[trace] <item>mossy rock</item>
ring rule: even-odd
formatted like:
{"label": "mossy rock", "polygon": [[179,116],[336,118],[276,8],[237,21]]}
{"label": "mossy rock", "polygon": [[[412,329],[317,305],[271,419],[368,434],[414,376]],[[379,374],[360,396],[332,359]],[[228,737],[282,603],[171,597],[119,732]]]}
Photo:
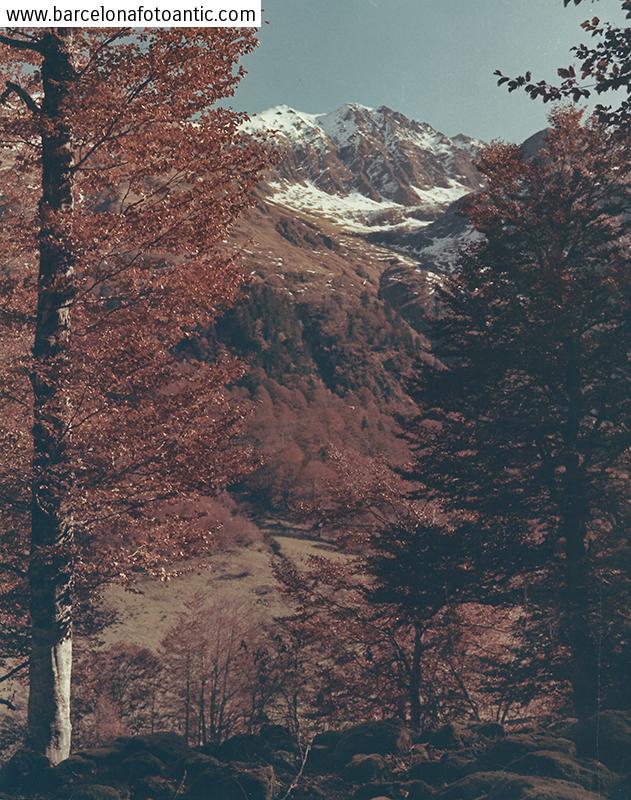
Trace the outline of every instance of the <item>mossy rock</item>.
{"label": "mossy rock", "polygon": [[194,748],[193,752],[197,752],[213,757],[213,758],[221,760],[220,757],[221,745],[216,742],[208,742],[205,744]]}
{"label": "mossy rock", "polygon": [[354,783],[363,783],[377,779],[383,776],[387,771],[387,766],[382,756],[375,754],[366,755],[357,753],[341,771],[342,777],[347,781]]}
{"label": "mossy rock", "polygon": [[566,781],[530,776],[513,775],[509,781],[494,787],[488,795],[488,800],[602,800],[602,795],[587,790],[575,784]]}
{"label": "mossy rock", "polygon": [[513,765],[527,754],[531,752],[544,751],[558,752],[573,754],[575,750],[574,743],[570,740],[539,734],[518,734],[497,740],[490,745],[481,756],[479,760],[483,770],[504,769]]}
{"label": "mossy rock", "polygon": [[172,771],[172,773],[176,780],[180,781],[185,778],[189,782],[197,777],[200,773],[211,770],[225,767],[225,765],[217,759],[198,751],[192,751],[178,761]]}
{"label": "mossy rock", "polygon": [[335,762],[340,767],[345,766],[356,754],[375,754],[380,755],[397,754],[405,752],[412,746],[412,736],[410,730],[400,722],[386,720],[367,723],[345,730],[337,743],[334,753]]}
{"label": "mossy rock", "polygon": [[457,752],[445,752],[440,761],[441,777],[446,782],[451,782],[459,779],[472,772],[478,771],[476,754],[472,751],[468,750]]}
{"label": "mossy rock", "polygon": [[471,728],[476,734],[487,739],[496,739],[503,738],[507,735],[504,726],[498,722],[490,721],[488,722],[475,723]]}
{"label": "mossy rock", "polygon": [[437,795],[442,800],[478,800],[478,798],[486,798],[488,794],[495,786],[500,785],[511,777],[508,773],[496,772],[478,772],[467,776],[451,785],[446,789]]}
{"label": "mossy rock", "polygon": [[578,759],[566,753],[547,751],[537,751],[528,754],[518,761],[511,770],[521,774],[545,778],[554,778],[575,783],[586,789],[593,791],[607,791],[616,784],[616,777],[600,762]]}
{"label": "mossy rock", "polygon": [[399,795],[399,784],[395,782],[386,783],[380,782],[371,782],[357,788],[353,795],[353,800],[374,800],[379,797],[392,798],[397,798]]}
{"label": "mossy rock", "polygon": [[327,746],[322,746],[314,745],[310,748],[307,759],[306,769],[310,771],[319,773],[333,771],[335,765],[334,752]]}
{"label": "mossy rock", "polygon": [[113,744],[122,751],[123,757],[139,752],[145,752],[150,753],[166,765],[173,765],[186,755],[191,749],[184,738],[178,734],[170,732],[159,732],[135,737],[122,737]]}
{"label": "mossy rock", "polygon": [[607,710],[580,723],[575,728],[574,737],[579,755],[598,759],[614,771],[627,772],[631,766],[631,712],[625,711]]}
{"label": "mossy rock", "polygon": [[26,748],[17,751],[0,770],[0,787],[12,791],[36,791],[51,793],[57,790],[63,783],[63,778],[51,765],[46,756]]}
{"label": "mossy rock", "polygon": [[148,776],[134,784],[133,796],[134,800],[172,800],[176,795],[177,789],[177,785],[166,778],[153,776]]}
{"label": "mossy rock", "polygon": [[132,783],[142,778],[150,776],[163,776],[165,773],[165,766],[161,760],[150,752],[137,752],[128,756],[119,764],[114,769],[116,775],[124,781]]}
{"label": "mossy rock", "polygon": [[297,739],[288,728],[280,725],[271,724],[267,724],[262,726],[259,732],[259,737],[263,740],[275,751],[281,751],[295,754],[300,752],[300,748]]}
{"label": "mossy rock", "polygon": [[118,790],[110,786],[95,784],[91,784],[78,787],[74,789],[70,795],[69,800],[122,800],[122,796]]}
{"label": "mossy rock", "polygon": [[269,742],[261,736],[252,734],[238,734],[224,741],[219,748],[218,757],[225,761],[238,761],[243,762],[268,761],[272,758],[273,752],[272,748]]}
{"label": "mossy rock", "polygon": [[320,732],[313,737],[312,746],[324,747],[334,749],[344,734],[340,731],[329,730],[329,731]]}
{"label": "mossy rock", "polygon": [[445,763],[441,760],[421,760],[411,765],[407,773],[407,779],[412,781],[417,780],[421,780],[431,785],[443,784],[446,782],[445,771]]}
{"label": "mossy rock", "polygon": [[460,748],[468,744],[472,744],[477,738],[474,732],[464,724],[456,722],[450,722],[443,725],[423,738],[431,745],[436,748],[441,749]]}
{"label": "mossy rock", "polygon": [[[290,796],[292,800],[331,800],[331,798],[336,798],[340,796],[339,788],[343,785],[340,778],[333,779],[329,778],[315,778],[308,776],[303,776],[303,778],[299,783]],[[346,797],[346,789],[343,789],[344,795]]]}
{"label": "mossy rock", "polygon": [[122,746],[113,745],[93,748],[89,748],[78,751],[73,754],[70,758],[83,758],[94,763],[99,768],[109,764],[114,763],[120,759],[122,755]]}
{"label": "mossy rock", "polygon": [[474,773],[451,785],[437,796],[438,800],[477,800],[482,797],[486,800],[602,800],[602,796],[587,790],[577,784],[555,779],[520,775],[502,771]]}
{"label": "mossy rock", "polygon": [[433,800],[435,793],[433,789],[426,782],[419,780],[407,782],[400,785],[404,792],[404,796],[409,800]]}
{"label": "mossy rock", "polygon": [[79,754],[75,754],[61,762],[55,769],[62,774],[66,780],[84,779],[96,773],[97,769],[96,763],[91,759]]}
{"label": "mossy rock", "polygon": [[253,767],[241,764],[224,765],[223,769],[213,769],[201,773],[191,784],[184,800],[241,800],[272,800],[275,784],[275,777],[273,769],[269,766],[259,767]]}

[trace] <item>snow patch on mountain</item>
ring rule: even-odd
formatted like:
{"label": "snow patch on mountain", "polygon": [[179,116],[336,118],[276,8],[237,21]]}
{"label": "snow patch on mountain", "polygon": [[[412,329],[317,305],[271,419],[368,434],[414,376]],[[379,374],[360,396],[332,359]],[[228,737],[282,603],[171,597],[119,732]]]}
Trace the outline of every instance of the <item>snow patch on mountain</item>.
{"label": "snow patch on mountain", "polygon": [[374,109],[358,104],[347,104],[331,113],[318,115],[317,120],[321,128],[338,147],[348,147],[357,143],[360,138],[366,137],[366,133],[358,121],[358,116],[371,117],[374,113]]}
{"label": "snow patch on mountain", "polygon": [[461,184],[457,181],[451,180],[447,187],[436,186],[429,189],[422,189],[416,186],[412,187],[422,201],[424,205],[439,206],[447,205],[470,193],[471,189]]}
{"label": "snow patch on mountain", "polygon": [[247,133],[272,133],[277,138],[283,138],[294,144],[315,145],[325,149],[327,143],[317,119],[321,116],[298,111],[286,105],[281,105],[258,113],[245,123],[241,128]]}
{"label": "snow patch on mountain", "polygon": [[482,235],[468,225],[462,233],[433,238],[431,244],[417,251],[417,255],[423,262],[427,262],[440,272],[453,272],[457,266],[463,250],[469,245],[481,240]]}
{"label": "snow patch on mountain", "polygon": [[451,141],[462,150],[467,152],[476,159],[480,151],[485,145],[484,141],[466,135],[461,132],[453,137]]}
{"label": "snow patch on mountain", "polygon": [[426,221],[420,221],[409,217],[405,207],[395,202],[382,199],[376,201],[355,191],[345,196],[330,194],[320,189],[311,182],[295,183],[273,181],[269,185],[271,192],[268,198],[269,202],[324,217],[346,230],[362,233],[380,229],[386,230],[398,226],[403,226],[407,229],[420,228],[430,224]]}
{"label": "snow patch on mountain", "polygon": [[411,119],[385,106],[374,109],[357,103],[347,103],[333,112],[316,114],[303,112],[285,105],[274,107],[252,117],[244,126],[245,131],[273,137],[281,155],[281,160],[270,180],[270,200],[275,204],[325,217],[348,230],[366,232],[391,229],[412,232],[432,222],[452,203],[480,186],[480,177],[475,168],[474,162],[482,142],[460,134],[452,139],[423,122]]}

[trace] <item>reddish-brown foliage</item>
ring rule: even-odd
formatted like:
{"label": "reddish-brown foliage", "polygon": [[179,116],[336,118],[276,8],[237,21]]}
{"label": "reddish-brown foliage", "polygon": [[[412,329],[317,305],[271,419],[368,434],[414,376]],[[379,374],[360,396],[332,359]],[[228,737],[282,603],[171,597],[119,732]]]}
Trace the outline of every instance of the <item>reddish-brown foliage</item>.
{"label": "reddish-brown foliage", "polygon": [[84,597],[87,590],[142,569],[164,575],[173,560],[208,546],[208,534],[178,514],[185,501],[217,492],[244,469],[245,455],[229,445],[241,422],[241,410],[227,402],[223,387],[240,373],[238,365],[223,352],[203,361],[182,354],[181,343],[209,324],[234,301],[244,280],[236,255],[226,244],[230,227],[249,201],[265,159],[261,146],[239,134],[240,115],[215,103],[232,93],[242,74],[237,61],[256,46],[253,32],[232,29],[54,30],[18,30],[0,38],[0,67],[6,86],[2,99],[3,196],[0,235],[2,293],[0,362],[2,419],[0,424],[4,619],[12,648],[22,648],[11,636],[22,627],[29,530],[31,583],[31,618],[40,634],[49,616],[57,638],[66,636],[73,618],[71,593]]}
{"label": "reddish-brown foliage", "polygon": [[[590,35],[591,41],[571,48],[578,61],[578,65],[570,65],[566,68],[558,68],[557,73],[562,80],[559,84],[551,84],[544,80],[534,81],[530,71],[514,78],[507,77],[499,70],[494,71],[498,78],[498,85],[506,85],[509,92],[522,89],[533,99],[541,98],[545,103],[570,98],[576,103],[595,94],[599,96],[621,92],[622,96],[617,107],[598,103],[596,111],[602,120],[624,132],[631,118],[631,28],[620,26],[594,16],[581,24],[582,29]],[[631,20],[631,0],[620,0],[621,12]],[[564,5],[568,6],[572,0],[564,0]],[[573,0],[575,6],[584,0]]]}

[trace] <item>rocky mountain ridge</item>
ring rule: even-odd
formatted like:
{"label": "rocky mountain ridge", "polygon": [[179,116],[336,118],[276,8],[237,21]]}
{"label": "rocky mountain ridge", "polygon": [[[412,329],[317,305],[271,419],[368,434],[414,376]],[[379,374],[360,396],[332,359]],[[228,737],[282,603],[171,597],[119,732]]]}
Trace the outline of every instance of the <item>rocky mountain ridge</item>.
{"label": "rocky mountain ridge", "polygon": [[263,133],[274,141],[283,157],[270,179],[268,200],[278,205],[327,217],[347,230],[362,232],[395,228],[419,229],[429,224],[451,203],[480,186],[480,178],[473,164],[483,143],[462,134],[451,139],[425,123],[414,120],[385,106],[374,109],[350,102],[328,114],[308,114],[283,105],[258,113],[244,128],[250,132]]}

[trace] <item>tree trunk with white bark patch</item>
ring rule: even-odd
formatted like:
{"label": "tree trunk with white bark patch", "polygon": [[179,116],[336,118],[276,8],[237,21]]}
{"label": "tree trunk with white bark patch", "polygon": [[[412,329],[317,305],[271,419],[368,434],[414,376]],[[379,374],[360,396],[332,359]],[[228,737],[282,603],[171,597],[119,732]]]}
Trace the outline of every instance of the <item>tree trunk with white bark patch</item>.
{"label": "tree trunk with white bark patch", "polygon": [[45,35],[42,41],[42,79],[44,91],[41,116],[42,170],[42,195],[40,207],[38,298],[32,376],[34,412],[31,545],[29,571],[31,628],[30,685],[28,712],[28,746],[45,754],[54,765],[69,756],[71,742],[70,697],[72,656],[73,526],[68,500],[72,477],[68,446],[71,408],[64,386],[64,375],[67,369],[74,266],[71,227],[73,192],[71,133],[67,118],[66,102],[75,78],[70,49],[71,38],[66,29],[57,29]]}

